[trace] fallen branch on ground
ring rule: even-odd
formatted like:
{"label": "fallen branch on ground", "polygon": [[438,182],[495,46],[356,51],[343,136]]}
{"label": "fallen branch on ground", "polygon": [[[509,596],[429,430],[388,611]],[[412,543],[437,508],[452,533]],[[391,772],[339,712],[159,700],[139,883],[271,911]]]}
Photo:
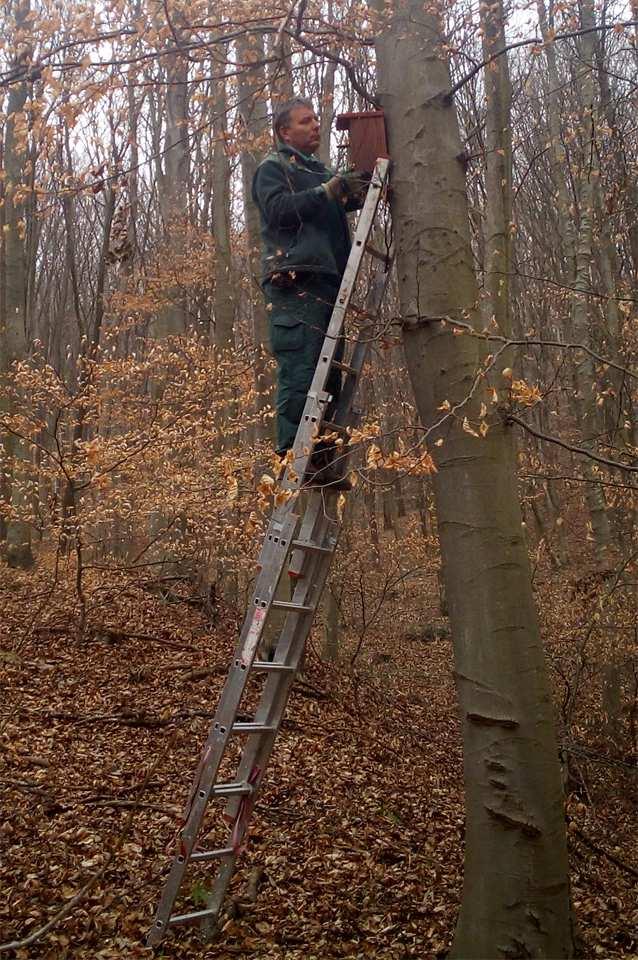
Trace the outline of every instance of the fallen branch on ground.
{"label": "fallen branch on ground", "polygon": [[635,878],[638,878],[638,870],[625,862],[612,853],[599,846],[593,841],[579,828],[572,821],[569,825],[569,833],[576,836],[590,849],[611,862],[624,872]]}

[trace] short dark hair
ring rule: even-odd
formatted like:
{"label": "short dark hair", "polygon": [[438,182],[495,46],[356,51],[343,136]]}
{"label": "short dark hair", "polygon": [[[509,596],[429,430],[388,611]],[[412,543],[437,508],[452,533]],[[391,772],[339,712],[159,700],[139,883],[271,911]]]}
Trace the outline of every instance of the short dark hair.
{"label": "short dark hair", "polygon": [[310,100],[299,97],[295,97],[277,106],[273,116],[273,126],[275,137],[279,139],[280,131],[283,127],[288,126],[291,114],[294,109],[298,107],[306,107],[314,110],[314,105]]}

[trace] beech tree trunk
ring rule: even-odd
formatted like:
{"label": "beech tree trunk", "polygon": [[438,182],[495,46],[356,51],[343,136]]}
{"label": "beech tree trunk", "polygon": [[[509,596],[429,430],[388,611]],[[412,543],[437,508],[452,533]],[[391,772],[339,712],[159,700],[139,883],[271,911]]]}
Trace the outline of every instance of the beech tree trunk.
{"label": "beech tree trunk", "polygon": [[[163,147],[164,171],[159,177],[161,213],[170,250],[178,260],[183,256],[185,247],[185,231],[189,218],[189,205],[188,200],[190,179],[188,111],[188,60],[180,53],[173,52],[166,55],[165,134]],[[182,292],[177,285],[171,295],[171,301],[155,319],[153,326],[155,337],[183,335],[187,324],[187,306]]]}
{"label": "beech tree trunk", "polygon": [[[590,340],[589,309],[591,284],[591,266],[593,250],[593,228],[595,193],[599,188],[599,172],[594,141],[597,116],[597,106],[594,82],[595,36],[592,32],[583,35],[578,42],[583,71],[579,86],[581,98],[581,121],[586,151],[580,171],[578,193],[579,228],[574,251],[575,266],[571,310],[571,321],[574,340],[587,344]],[[596,382],[596,373],[592,358],[583,354],[574,363],[574,374],[576,409],[584,433],[583,444],[586,448],[594,449],[599,420],[593,387]],[[599,484],[593,482],[586,485],[586,497],[589,510],[598,566],[605,569],[609,564],[609,552],[612,538],[604,490]],[[581,29],[591,29],[595,24],[593,0],[581,0]],[[597,478],[592,465],[588,465],[588,474],[593,481]]]}
{"label": "beech tree trunk", "polygon": [[439,21],[417,0],[405,0],[393,10],[377,44],[381,100],[386,112],[393,167],[393,222],[398,244],[397,263],[406,355],[421,421],[426,427],[441,419],[441,403],[465,403],[457,416],[450,415],[430,439],[444,442],[431,447],[438,471],[434,478],[439,535],[454,646],[457,687],[462,718],[467,819],[464,894],[451,956],[458,958],[535,957],[567,958],[573,954],[563,798],[552,705],[533,598],[516,487],[515,461],[509,428],[495,417],[484,440],[462,428],[479,424],[480,389],[466,402],[481,360],[481,342],[470,336],[455,336],[439,317],[470,318],[478,325],[478,291],[471,253],[466,188],[455,107],[445,96],[450,84]]}
{"label": "beech tree trunk", "polygon": [[[215,293],[214,298],[215,330],[214,341],[219,351],[226,351],[234,347],[234,336],[235,297],[233,291],[233,283],[230,232],[230,166],[225,137],[227,125],[226,120],[227,102],[224,77],[214,80],[213,118],[212,127],[214,140],[213,151],[213,232],[215,243]],[[222,70],[221,65],[215,64],[215,69]]]}
{"label": "beech tree trunk", "polygon": [[277,41],[276,35],[272,33],[266,34],[267,75],[274,112],[277,104],[294,98],[296,94],[294,89],[290,50],[290,42],[285,34]]}
{"label": "beech tree trunk", "polygon": [[[321,139],[318,154],[322,162],[327,166],[331,167],[331,142],[332,126],[334,115],[334,104],[335,82],[336,64],[335,60],[329,60],[324,66],[320,112],[320,133]],[[329,16],[332,17],[332,4],[329,4]]]}
{"label": "beech tree trunk", "polygon": [[[486,164],[485,188],[486,192],[484,233],[485,241],[485,290],[487,297],[487,314],[494,318],[502,335],[511,336],[511,321],[509,307],[509,296],[511,265],[512,179],[511,107],[511,86],[507,55],[503,54],[495,59],[483,72],[487,105],[485,138]],[[483,54],[486,59],[506,46],[504,13],[502,0],[478,3],[482,30]]]}
{"label": "beech tree trunk", "polygon": [[[548,116],[552,153],[552,176],[558,210],[559,234],[567,267],[566,279],[571,289],[571,338],[590,347],[588,307],[589,303],[588,292],[591,288],[592,233],[594,210],[594,190],[598,188],[598,167],[592,138],[595,120],[595,100],[593,72],[595,59],[595,33],[584,34],[580,39],[580,78],[581,122],[585,141],[591,148],[581,163],[577,185],[578,228],[574,222],[565,175],[569,162],[561,134],[557,99],[561,86],[551,34],[552,24],[548,23],[543,0],[538,0],[537,7],[542,34],[546,41],[545,50],[549,81]],[[585,449],[593,449],[598,428],[598,413],[592,388],[596,380],[594,365],[590,356],[581,353],[573,356],[574,404],[575,412],[584,434],[582,444]],[[608,565],[612,539],[604,491],[597,479],[592,463],[587,462],[582,470],[590,480],[586,485],[585,495],[589,513],[597,565],[604,570]],[[581,25],[585,30],[594,26],[593,5],[586,0],[581,5]]]}
{"label": "beech tree trunk", "polygon": [[323,654],[326,659],[333,662],[337,662],[339,655],[340,644],[339,627],[339,608],[337,596],[332,586],[328,585],[325,592],[324,603],[324,615]]}
{"label": "beech tree trunk", "polygon": [[259,214],[251,193],[252,181],[259,161],[268,149],[270,136],[265,89],[266,85],[265,69],[261,63],[265,55],[263,39],[260,35],[245,35],[237,41],[238,58],[245,64],[256,64],[251,68],[241,71],[238,81],[240,94],[238,108],[242,123],[244,141],[241,153],[241,164],[244,216],[250,276],[250,296],[253,334],[256,352],[254,369],[257,394],[256,403],[258,413],[264,414],[264,419],[258,419],[255,431],[257,439],[271,439],[274,443],[275,427],[275,418],[265,416],[273,402],[275,381],[273,365],[268,363],[269,345],[269,326],[264,297],[259,286],[261,244]]}
{"label": "beech tree trunk", "polygon": [[[3,258],[4,266],[2,306],[0,317],[0,376],[4,377],[9,373],[14,362],[25,358],[27,350],[27,294],[28,286],[26,205],[24,191],[28,150],[28,128],[25,107],[29,91],[27,80],[10,85],[6,113],[4,148],[4,195]],[[10,499],[13,518],[5,527],[7,561],[12,566],[28,569],[33,563],[31,544],[31,528],[24,518],[29,506],[24,475],[29,469],[29,452],[25,443],[15,434],[4,432],[2,437],[9,468],[3,493]],[[17,0],[8,7],[13,17],[17,35],[25,27],[30,10],[29,0]],[[21,62],[29,62],[27,52],[22,48],[22,61],[18,56],[12,65],[15,69]],[[4,402],[2,412],[10,415],[14,412],[10,403]]]}

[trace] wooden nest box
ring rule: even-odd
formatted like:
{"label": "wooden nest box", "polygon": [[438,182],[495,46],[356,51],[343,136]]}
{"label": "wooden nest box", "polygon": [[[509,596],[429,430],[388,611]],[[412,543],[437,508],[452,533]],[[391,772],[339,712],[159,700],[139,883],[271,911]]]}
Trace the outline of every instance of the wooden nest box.
{"label": "wooden nest box", "polygon": [[337,130],[348,130],[348,165],[355,169],[372,173],[374,169],[377,157],[389,157],[388,152],[384,114],[382,110],[346,113],[337,116],[336,124]]}

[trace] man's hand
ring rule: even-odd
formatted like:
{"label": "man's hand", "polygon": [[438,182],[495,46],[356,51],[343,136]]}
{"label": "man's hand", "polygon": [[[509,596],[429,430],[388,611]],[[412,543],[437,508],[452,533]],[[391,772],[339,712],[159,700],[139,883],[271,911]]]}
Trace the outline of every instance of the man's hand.
{"label": "man's hand", "polygon": [[366,171],[351,170],[334,176],[322,185],[330,198],[346,203],[350,199],[355,198],[362,195],[367,188],[372,176]]}

